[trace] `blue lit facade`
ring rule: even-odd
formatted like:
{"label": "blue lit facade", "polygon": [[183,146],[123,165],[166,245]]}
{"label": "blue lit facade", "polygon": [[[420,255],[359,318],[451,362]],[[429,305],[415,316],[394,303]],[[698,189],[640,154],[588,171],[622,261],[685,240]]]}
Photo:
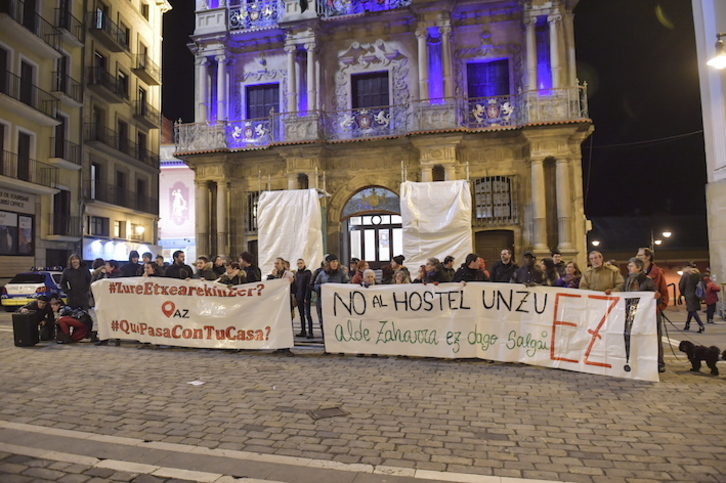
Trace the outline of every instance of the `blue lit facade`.
{"label": "blue lit facade", "polygon": [[[345,257],[355,253],[370,253],[351,241],[350,203],[358,192],[376,187],[397,194],[400,182],[470,179],[476,206],[473,216],[477,251],[490,257],[506,245],[518,252],[530,248],[542,254],[556,247],[568,258],[585,261],[585,234],[579,146],[591,131],[585,86],[577,85],[572,11],[575,1],[462,1],[452,4],[435,0],[267,0],[255,2],[198,0],[192,48],[196,58],[195,123],[176,126],[176,156],[186,161],[196,174],[197,220],[197,253],[230,254],[255,248],[256,228],[254,206],[260,190],[318,188],[332,195],[325,198],[328,249]],[[374,260],[385,264],[395,254],[381,244]],[[373,226],[375,241],[395,236],[376,232]]]}

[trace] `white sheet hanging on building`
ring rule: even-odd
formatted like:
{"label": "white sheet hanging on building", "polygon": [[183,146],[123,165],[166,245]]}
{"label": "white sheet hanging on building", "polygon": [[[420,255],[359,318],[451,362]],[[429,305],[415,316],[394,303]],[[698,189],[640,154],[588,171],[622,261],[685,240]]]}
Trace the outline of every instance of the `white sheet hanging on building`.
{"label": "white sheet hanging on building", "polygon": [[406,258],[405,264],[411,271],[412,278],[416,275],[418,266],[423,265],[428,257],[435,257],[443,262],[443,258],[448,255],[455,256],[457,267],[473,249],[471,221],[472,203],[471,192],[467,181],[463,180],[419,183],[413,182],[401,183],[401,210],[403,234],[403,254]]}
{"label": "white sheet hanging on building", "polygon": [[322,221],[320,204],[317,191],[313,189],[300,190],[265,191],[260,194],[257,210],[258,224],[258,258],[263,280],[273,270],[275,258],[281,257],[291,262],[291,269],[295,269],[296,260],[301,258],[305,260],[307,267],[313,270],[319,266],[323,257]]}

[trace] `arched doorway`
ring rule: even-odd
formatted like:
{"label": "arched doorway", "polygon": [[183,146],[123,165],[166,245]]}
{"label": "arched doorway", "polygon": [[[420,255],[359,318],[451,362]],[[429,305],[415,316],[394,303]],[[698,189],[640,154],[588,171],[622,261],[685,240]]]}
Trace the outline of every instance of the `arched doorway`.
{"label": "arched doorway", "polygon": [[341,216],[343,238],[341,245],[344,249],[345,264],[352,258],[356,258],[368,261],[372,269],[378,269],[382,266],[389,263],[392,257],[402,253],[402,225],[399,196],[391,190],[378,186],[371,186],[362,189],[352,195],[344,207]]}

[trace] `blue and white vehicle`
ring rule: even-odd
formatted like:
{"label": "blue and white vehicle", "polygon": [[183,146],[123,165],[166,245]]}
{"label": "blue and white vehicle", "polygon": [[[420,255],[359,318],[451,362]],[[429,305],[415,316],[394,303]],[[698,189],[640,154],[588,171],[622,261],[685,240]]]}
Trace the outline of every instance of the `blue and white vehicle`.
{"label": "blue and white vehicle", "polygon": [[56,295],[60,295],[64,302],[67,300],[67,295],[61,290],[60,283],[62,271],[46,270],[33,270],[33,271],[18,273],[3,287],[0,296],[0,300],[2,305],[6,311],[12,311],[36,299],[41,295],[45,295],[49,297]]}

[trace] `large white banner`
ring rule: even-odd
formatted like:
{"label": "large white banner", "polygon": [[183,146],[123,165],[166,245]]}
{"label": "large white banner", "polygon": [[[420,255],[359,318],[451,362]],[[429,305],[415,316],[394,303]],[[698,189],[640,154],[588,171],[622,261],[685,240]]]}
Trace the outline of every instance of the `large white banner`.
{"label": "large white banner", "polygon": [[467,180],[420,183],[406,182],[401,184],[401,205],[403,252],[406,258],[406,264],[412,272],[412,278],[415,276],[418,266],[423,265],[428,257],[437,257],[441,262],[446,255],[452,255],[461,263],[467,255],[473,251],[471,222],[472,206],[471,192]]}
{"label": "large white banner", "polygon": [[286,280],[273,280],[230,287],[212,282],[193,280],[188,281],[169,278],[156,278],[133,277],[129,278],[103,279],[93,283],[92,289],[96,304],[99,339],[127,339],[162,345],[207,348],[240,349],[275,349],[292,347],[294,342],[290,306],[290,283]]}
{"label": "large white banner", "polygon": [[296,260],[302,258],[313,270],[321,264],[323,256],[322,215],[317,191],[313,189],[301,190],[266,191],[260,194],[258,205],[258,229],[259,265],[263,279],[272,271],[275,258],[281,257],[289,261],[293,270]]}
{"label": "large white banner", "polygon": [[517,284],[484,283],[448,284],[410,284],[363,287],[347,284],[323,284],[322,289],[324,330],[326,351],[352,353],[441,357],[446,358],[478,358],[559,368],[581,372],[658,382],[655,301],[651,292],[614,293],[608,296],[601,292],[545,287],[528,288]]}

